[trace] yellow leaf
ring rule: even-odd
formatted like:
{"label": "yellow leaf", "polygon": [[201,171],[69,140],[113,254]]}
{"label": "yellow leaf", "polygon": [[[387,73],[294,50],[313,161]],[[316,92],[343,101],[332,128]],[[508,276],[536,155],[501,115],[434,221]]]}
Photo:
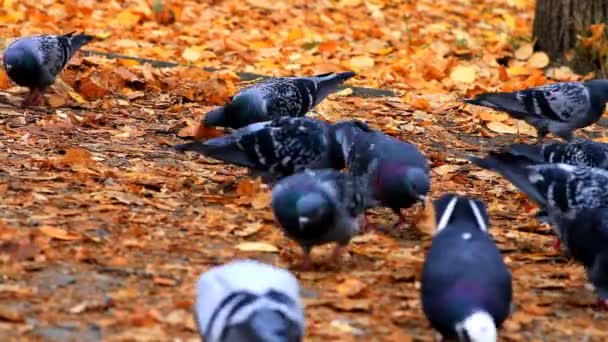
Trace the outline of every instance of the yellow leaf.
{"label": "yellow leaf", "polygon": [[523,76],[530,75],[532,71],[529,67],[525,66],[514,66],[507,68],[507,73],[509,77],[518,76]]}
{"label": "yellow leaf", "polygon": [[344,297],[348,297],[356,295],[360,293],[366,286],[366,284],[359,280],[355,278],[349,278],[344,281],[337,286],[336,290],[340,295]]}
{"label": "yellow leaf", "polygon": [[435,173],[441,176],[445,175],[446,174],[451,173],[457,170],[461,166],[450,164],[446,164],[439,166],[432,169],[433,173]]}
{"label": "yellow leaf", "polygon": [[603,143],[608,143],[608,137],[600,137],[592,140]]}
{"label": "yellow leaf", "polygon": [[141,18],[140,14],[135,13],[129,10],[123,10],[116,16],[115,21],[122,26],[130,27],[136,25],[139,21]]}
{"label": "yellow leaf", "polygon": [[264,242],[244,242],[237,245],[236,248],[241,251],[252,252],[263,252],[274,253],[278,252],[278,248],[275,246],[271,244]]}
{"label": "yellow leaf", "polygon": [[191,62],[195,62],[199,60],[202,56],[202,53],[199,47],[189,47],[185,49],[184,50],[181,56],[186,60],[190,61]]}
{"label": "yellow leaf", "polygon": [[78,235],[69,233],[66,231],[62,229],[49,226],[43,226],[37,229],[44,234],[52,238],[69,241],[76,240],[82,238]]}
{"label": "yellow leaf", "polygon": [[515,51],[515,57],[520,60],[526,60],[532,56],[533,52],[533,47],[531,43],[526,43],[522,45]]}
{"label": "yellow leaf", "polygon": [[499,122],[507,120],[509,117],[509,115],[505,113],[501,113],[488,111],[484,111],[479,113],[479,118],[484,121],[494,121]]}
{"label": "yellow leaf", "polygon": [[353,94],[353,89],[351,88],[346,88],[342,90],[335,93],[333,94],[336,96],[348,96]]}
{"label": "yellow leaf", "polygon": [[374,67],[375,64],[374,59],[368,56],[355,56],[350,59],[349,64],[353,69],[357,70],[368,69]]}
{"label": "yellow leaf", "polygon": [[477,74],[475,67],[470,66],[458,65],[451,71],[450,76],[451,79],[456,82],[468,83],[472,83],[476,80]]}
{"label": "yellow leaf", "polygon": [[95,38],[99,40],[104,40],[108,38],[112,35],[111,31],[105,31],[107,32],[103,32],[96,34],[95,33]]}
{"label": "yellow leaf", "polygon": [[503,123],[494,121],[495,122],[490,122],[487,124],[487,128],[495,132],[500,133],[517,134],[518,130],[515,126],[510,126]]}
{"label": "yellow leaf", "polygon": [[429,196],[425,200],[424,207],[421,213],[418,217],[415,224],[416,229],[420,232],[426,235],[434,235],[436,228],[437,223],[436,222],[436,217],[435,213],[434,206]]}
{"label": "yellow leaf", "polygon": [[545,52],[535,52],[528,60],[528,65],[535,68],[544,68],[549,65],[550,60],[548,56]]}
{"label": "yellow leaf", "polygon": [[262,209],[267,207],[270,205],[272,197],[270,192],[258,192],[253,198],[251,202],[252,207],[257,210],[258,209]]}

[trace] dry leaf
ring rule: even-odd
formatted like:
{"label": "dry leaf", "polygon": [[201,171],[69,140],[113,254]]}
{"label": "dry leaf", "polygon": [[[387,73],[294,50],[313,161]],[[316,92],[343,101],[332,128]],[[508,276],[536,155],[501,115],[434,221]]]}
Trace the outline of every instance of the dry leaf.
{"label": "dry leaf", "polygon": [[349,64],[351,68],[358,71],[361,70],[373,68],[375,64],[374,59],[368,56],[355,56],[350,59]]}
{"label": "dry leaf", "polygon": [[533,45],[530,43],[523,43],[515,52],[515,57],[520,60],[526,60],[532,56],[533,52]]}
{"label": "dry leaf", "polygon": [[484,111],[479,113],[479,118],[484,121],[492,121],[501,122],[506,120],[509,119],[509,115],[505,113],[494,112],[490,111]]}
{"label": "dry leaf", "polygon": [[491,122],[487,123],[487,128],[495,132],[500,133],[517,134],[518,131],[516,127],[505,124],[501,122],[493,121],[495,122]]}
{"label": "dry leaf", "polygon": [[442,176],[447,174],[450,173],[454,172],[460,168],[460,166],[459,165],[449,164],[446,164],[439,166],[432,169],[432,172]]}
{"label": "dry leaf", "polygon": [[48,226],[43,226],[38,228],[38,232],[39,231],[49,237],[61,240],[71,241],[74,240],[78,240],[82,237],[80,235],[72,234],[62,229],[54,227]]}
{"label": "dry leaf", "polygon": [[544,68],[548,66],[550,62],[550,60],[548,56],[545,52],[535,52],[528,60],[528,64],[530,67],[537,68]]}
{"label": "dry leaf", "polygon": [[450,74],[451,79],[456,82],[469,83],[474,83],[477,77],[477,72],[475,67],[471,66],[460,65],[453,68]]}
{"label": "dry leaf", "polygon": [[278,248],[271,244],[264,242],[244,242],[237,245],[236,248],[241,251],[252,252],[263,252],[274,253],[278,252]]}
{"label": "dry leaf", "polygon": [[252,207],[257,210],[269,207],[271,203],[272,199],[272,193],[270,192],[260,192],[254,196],[251,202]]}
{"label": "dry leaf", "polygon": [[338,294],[344,297],[349,297],[354,296],[360,293],[364,289],[365,289],[367,285],[361,281],[355,278],[349,278],[340,283],[335,290],[339,293]]}
{"label": "dry leaf", "polygon": [[434,206],[432,201],[429,196],[425,200],[424,207],[422,211],[415,224],[416,229],[420,232],[426,235],[431,236],[435,234],[437,222],[436,224],[436,216]]}

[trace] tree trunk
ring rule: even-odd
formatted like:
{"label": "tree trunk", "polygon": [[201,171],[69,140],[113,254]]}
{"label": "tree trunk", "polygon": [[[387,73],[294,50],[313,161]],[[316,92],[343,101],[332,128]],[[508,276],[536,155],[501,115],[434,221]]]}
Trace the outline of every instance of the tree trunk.
{"label": "tree trunk", "polygon": [[608,21],[608,0],[537,0],[533,31],[533,35],[537,40],[536,47],[541,50],[545,51],[553,60],[559,60],[563,58],[563,54],[568,50],[575,47],[577,42],[577,35],[582,33],[589,28],[590,25]]}

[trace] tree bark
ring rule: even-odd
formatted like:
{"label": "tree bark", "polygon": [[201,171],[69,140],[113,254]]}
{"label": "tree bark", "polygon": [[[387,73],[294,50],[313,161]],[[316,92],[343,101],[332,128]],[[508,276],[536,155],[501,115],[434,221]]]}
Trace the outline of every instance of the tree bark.
{"label": "tree bark", "polygon": [[568,50],[575,47],[577,42],[577,35],[582,33],[589,28],[590,25],[608,21],[608,0],[537,0],[534,22],[533,34],[537,41],[535,47],[546,52],[554,60],[559,60],[563,58],[563,54]]}

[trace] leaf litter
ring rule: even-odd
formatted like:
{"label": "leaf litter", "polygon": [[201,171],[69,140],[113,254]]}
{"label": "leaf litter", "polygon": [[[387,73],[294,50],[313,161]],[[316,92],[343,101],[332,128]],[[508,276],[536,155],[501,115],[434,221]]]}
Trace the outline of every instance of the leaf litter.
{"label": "leaf litter", "polygon": [[[492,146],[535,135],[533,129],[500,113],[464,105],[459,100],[486,91],[509,91],[551,82],[583,79],[564,66],[551,66],[546,54],[533,51],[530,40],[533,0],[434,1],[428,0],[394,2],[362,0],[318,1],[161,1],[49,1],[4,1],[0,9],[2,48],[14,37],[33,33],[84,30],[98,37],[84,49],[183,63],[189,66],[154,68],[147,62],[77,55],[46,96],[47,107],[24,111],[17,107],[25,89],[13,85],[0,70],[1,157],[0,246],[0,334],[8,340],[64,339],[121,341],[198,340],[191,314],[196,278],[209,267],[237,258],[252,257],[287,268],[297,263],[300,249],[281,235],[270,211],[270,191],[240,169],[193,155],[178,155],[169,148],[184,138],[208,139],[225,133],[199,124],[204,114],[244,85],[235,74],[236,70],[274,76],[317,73],[353,69],[360,74],[348,84],[396,90],[397,98],[355,98],[349,88],[335,94],[315,109],[317,116],[331,121],[355,117],[420,146],[433,163],[433,199],[447,191],[483,197],[491,210],[492,233],[514,273],[515,311],[500,333],[505,340],[603,340],[608,327],[606,314],[592,311],[593,293],[586,289],[584,271],[547,249],[551,230],[532,219],[534,208],[516,190],[494,174],[467,167],[462,158]],[[434,230],[435,219],[430,201],[421,212],[410,210],[411,228],[356,236],[339,266],[318,263],[314,272],[296,272],[305,290],[316,297],[306,299],[307,337],[309,341],[368,339],[372,340],[431,341],[435,336],[422,314],[418,297],[421,265]],[[387,210],[372,210],[369,217],[375,225],[389,226],[392,216]],[[321,247],[313,254],[330,254],[331,248]],[[217,72],[203,71],[202,66],[219,68]],[[598,133],[597,126],[585,132]]]}

